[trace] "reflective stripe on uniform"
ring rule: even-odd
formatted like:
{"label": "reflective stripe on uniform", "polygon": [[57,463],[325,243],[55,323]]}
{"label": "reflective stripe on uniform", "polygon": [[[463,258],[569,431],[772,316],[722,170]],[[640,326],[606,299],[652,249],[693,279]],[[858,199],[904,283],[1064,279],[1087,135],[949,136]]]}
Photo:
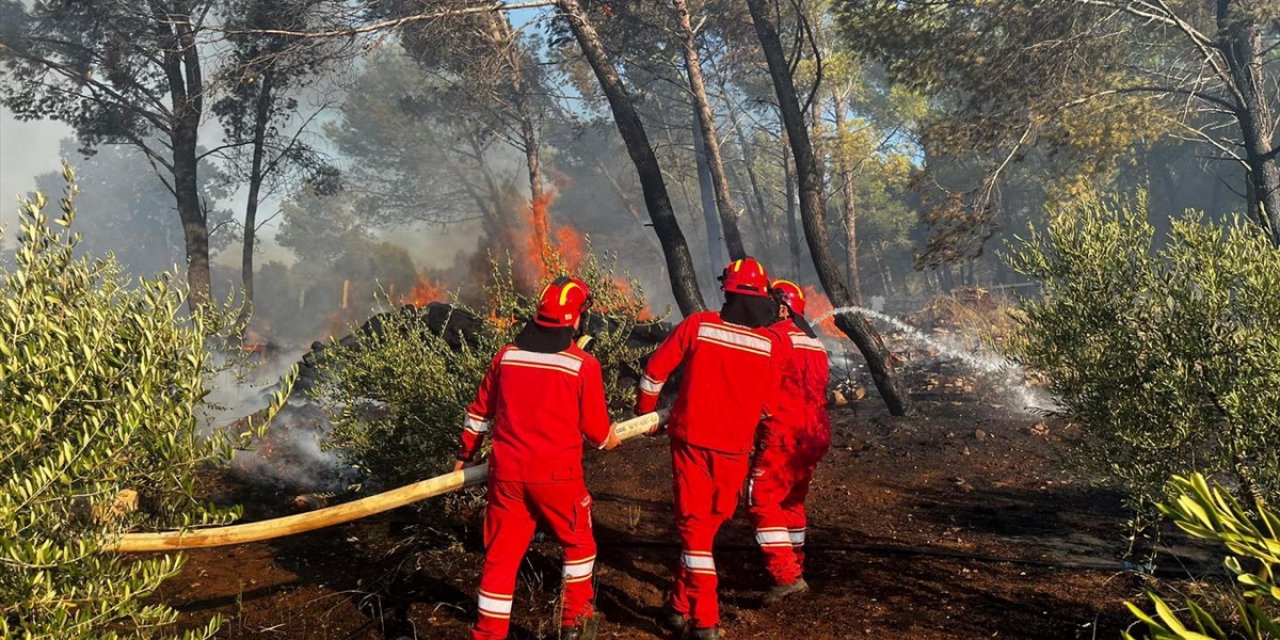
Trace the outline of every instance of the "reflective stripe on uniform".
{"label": "reflective stripe on uniform", "polygon": [[694,572],[709,573],[715,573],[715,565],[714,560],[710,552],[685,551],[682,555],[682,564],[689,570]]}
{"label": "reflective stripe on uniform", "polygon": [[577,375],[582,365],[582,359],[567,353],[543,353],[524,351],[517,349],[510,349],[503,353],[500,363],[501,365],[555,370]]}
{"label": "reflective stripe on uniform", "polygon": [[799,349],[812,350],[814,351],[827,352],[820,340],[801,334],[796,334],[792,333],[790,337],[793,347]]}
{"label": "reflective stripe on uniform", "polygon": [[664,382],[659,382],[651,378],[647,375],[643,375],[639,386],[641,391],[648,394],[656,394],[660,393],[664,385]]}
{"label": "reflective stripe on uniform", "polygon": [[480,434],[485,433],[489,430],[490,422],[474,415],[468,414],[464,423],[464,428],[475,433]]}
{"label": "reflective stripe on uniform", "polygon": [[758,355],[769,356],[772,350],[772,343],[768,338],[756,334],[737,331],[722,326],[708,325],[700,325],[696,339]]}
{"label": "reflective stripe on uniform", "polygon": [[792,538],[787,529],[783,528],[764,528],[756,530],[756,542],[762,546],[774,546],[783,545],[790,546],[792,543]]}
{"label": "reflective stripe on uniform", "polygon": [[509,618],[512,610],[512,595],[505,595],[493,594],[481,591],[478,598],[478,609],[481,614],[493,617],[504,618]]}
{"label": "reflective stripe on uniform", "polygon": [[803,546],[805,543],[806,533],[806,529],[791,529],[789,532],[789,537],[790,541],[793,546]]}
{"label": "reflective stripe on uniform", "polygon": [[563,574],[566,582],[576,582],[590,578],[593,572],[594,562],[596,555],[585,559],[573,561],[565,561],[563,569]]}

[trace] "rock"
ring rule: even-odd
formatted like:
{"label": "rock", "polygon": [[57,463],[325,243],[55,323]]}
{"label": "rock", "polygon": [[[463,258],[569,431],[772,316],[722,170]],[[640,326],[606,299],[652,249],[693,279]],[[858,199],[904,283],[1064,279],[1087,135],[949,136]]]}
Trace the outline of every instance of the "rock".
{"label": "rock", "polygon": [[1043,437],[1049,435],[1049,428],[1046,422],[1040,421],[1029,428],[1028,432],[1032,435]]}
{"label": "rock", "polygon": [[988,433],[981,429],[977,429],[974,433],[974,437],[979,440],[984,439],[988,437]]}

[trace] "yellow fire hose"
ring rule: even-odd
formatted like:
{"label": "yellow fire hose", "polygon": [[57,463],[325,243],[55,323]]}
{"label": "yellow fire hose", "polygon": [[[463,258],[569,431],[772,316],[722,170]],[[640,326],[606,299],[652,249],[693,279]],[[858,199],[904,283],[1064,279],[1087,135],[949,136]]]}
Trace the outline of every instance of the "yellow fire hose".
{"label": "yellow fire hose", "polygon": [[[240,544],[277,538],[349,522],[463,488],[484,483],[488,475],[488,463],[431,478],[383,493],[322,509],[263,521],[205,529],[125,534],[115,545],[106,547],[105,551],[124,552],[156,552]],[[666,411],[650,413],[617,423],[613,426],[619,439],[626,440],[646,433],[666,420]]]}

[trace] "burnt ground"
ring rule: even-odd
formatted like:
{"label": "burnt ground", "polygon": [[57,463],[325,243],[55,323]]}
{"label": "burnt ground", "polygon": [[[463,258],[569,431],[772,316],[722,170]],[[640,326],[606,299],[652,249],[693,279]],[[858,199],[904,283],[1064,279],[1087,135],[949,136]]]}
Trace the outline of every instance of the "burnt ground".
{"label": "burnt ground", "polygon": [[[1007,397],[973,390],[971,383],[915,380],[919,415],[903,419],[887,416],[873,395],[855,407],[834,407],[834,448],[819,468],[810,501],[809,596],[769,610],[760,607],[759,596],[768,584],[743,513],[722,531],[718,553],[727,638],[916,638],[924,640],[988,638],[1115,638],[1130,622],[1122,601],[1140,596],[1141,579],[1116,567],[1122,549],[1124,513],[1117,495],[1091,487],[1064,471],[1059,461],[1072,436],[1072,427],[1015,410]],[[226,618],[223,638],[465,638],[474,613],[474,594],[482,555],[475,526],[449,547],[422,543],[433,523],[407,509],[362,522],[267,543],[192,552],[181,575],[165,584],[159,598],[182,611],[182,624],[195,627],[216,613]],[[605,614],[601,638],[662,638],[655,622],[677,553],[670,517],[670,467],[664,439],[641,439],[610,453],[588,452],[587,481],[596,499],[595,523],[600,544],[598,608]],[[536,541],[521,572],[512,637],[528,639],[553,631],[560,561],[556,544]],[[288,496],[264,496],[259,492],[246,499],[251,520],[287,511]]]}

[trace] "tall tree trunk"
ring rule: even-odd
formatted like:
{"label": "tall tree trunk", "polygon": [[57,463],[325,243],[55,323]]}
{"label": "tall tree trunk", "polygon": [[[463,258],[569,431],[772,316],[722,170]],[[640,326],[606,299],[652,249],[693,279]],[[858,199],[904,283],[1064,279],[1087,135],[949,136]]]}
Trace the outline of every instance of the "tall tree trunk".
{"label": "tall tree trunk", "polygon": [[509,22],[509,15],[499,15],[496,11],[494,15],[500,39],[499,46],[507,53],[513,97],[521,127],[522,146],[525,153],[532,200],[540,200],[544,194],[544,190],[540,159],[540,145],[537,133],[536,124],[526,73],[526,63],[524,52]]}
{"label": "tall tree trunk", "polygon": [[709,263],[709,273],[715,274],[722,270],[727,262],[724,257],[721,225],[716,213],[717,208],[715,190],[709,159],[703,137],[701,122],[695,117],[693,121],[693,135],[695,155],[695,163],[699,186],[700,200],[707,237],[707,256]]}
{"label": "tall tree trunk", "polygon": [[521,128],[521,145],[525,154],[530,193],[530,204],[537,212],[531,218],[536,245],[544,252],[550,248],[550,235],[540,157],[540,143],[526,73],[526,61],[524,52],[509,22],[509,16],[494,12],[491,19],[495,22],[495,45],[506,54],[510,74],[511,96]]}
{"label": "tall tree trunk", "polygon": [[211,286],[207,218],[199,196],[197,168],[198,131],[203,112],[202,74],[194,36],[186,16],[167,13],[155,5],[152,11],[157,31],[171,40],[164,52],[164,66],[172,107],[169,133],[171,145],[174,180],[173,187],[179,217],[183,225],[189,291],[188,306],[193,309],[211,302]]}
{"label": "tall tree trunk", "polygon": [[[795,159],[800,185],[800,209],[807,242],[820,280],[828,296],[838,308],[852,305],[852,299],[840,276],[840,271],[831,254],[822,202],[822,182],[821,171],[813,152],[793,83],[778,34],[769,17],[768,3],[764,0],[748,0],[748,7],[765,56]],[[906,415],[910,400],[891,365],[888,352],[879,334],[863,315],[856,313],[842,313],[835,316],[837,327],[854,341],[866,360],[878,390],[893,415]]]}
{"label": "tall tree trunk", "polygon": [[1237,104],[1236,117],[1241,130],[1254,198],[1262,209],[1260,218],[1268,228],[1273,244],[1280,247],[1280,149],[1273,146],[1271,135],[1276,125],[1276,115],[1265,89],[1267,81],[1261,74],[1264,67],[1262,34],[1255,17],[1248,15],[1240,0],[1217,0],[1217,21],[1221,42],[1220,49],[1226,56],[1234,86],[1243,104]]}
{"label": "tall tree trunk", "polygon": [[256,216],[259,203],[261,185],[264,180],[263,161],[265,153],[266,130],[271,116],[270,110],[274,80],[274,72],[269,66],[263,74],[255,106],[255,114],[252,158],[249,179],[249,189],[244,222],[244,235],[242,249],[242,286],[244,298],[239,319],[242,330],[251,316],[254,298],[254,275],[253,256],[255,247],[256,225]]}
{"label": "tall tree trunk", "polygon": [[792,262],[791,268],[797,283],[802,283],[803,273],[801,266],[801,255],[800,236],[797,223],[796,198],[796,174],[789,143],[785,143],[785,133],[783,149],[784,193],[786,200],[786,216],[789,250]]}
{"label": "tall tree trunk", "polygon": [[725,244],[732,260],[743,259],[746,255],[738,224],[739,213],[732,201],[712,111],[709,104],[694,32],[685,0],[672,0],[677,14],[689,82],[701,140],[714,189],[715,204],[718,211]]}
{"label": "tall tree trunk", "polygon": [[856,190],[854,186],[851,163],[846,145],[842,144],[845,110],[844,96],[837,90],[832,90],[834,113],[835,133],[833,137],[832,152],[839,170],[843,200],[843,223],[847,248],[847,274],[852,298],[855,304],[862,305],[863,300],[858,263],[859,255],[856,228],[857,217],[856,206]]}
{"label": "tall tree trunk", "polygon": [[637,171],[650,217],[664,251],[673,293],[679,308],[685,316],[705,309],[691,255],[674,213],[658,161],[650,144],[642,122],[623,83],[598,34],[588,19],[578,0],[558,0],[557,5],[569,24],[588,62],[592,68],[609,102],[618,129]]}

